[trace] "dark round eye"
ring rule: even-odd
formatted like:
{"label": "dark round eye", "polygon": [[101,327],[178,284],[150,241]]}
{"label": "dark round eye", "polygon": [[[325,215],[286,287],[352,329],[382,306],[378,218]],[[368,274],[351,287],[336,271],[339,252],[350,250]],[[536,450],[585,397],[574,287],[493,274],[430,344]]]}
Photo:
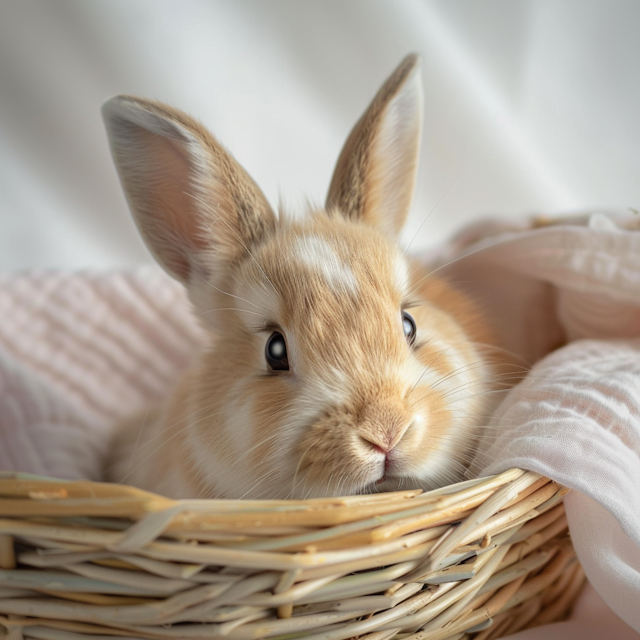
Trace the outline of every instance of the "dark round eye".
{"label": "dark round eye", "polygon": [[402,315],[403,328],[405,336],[409,345],[413,345],[416,337],[416,331],[417,331],[415,322],[412,316],[408,312],[404,311]]}
{"label": "dark round eye", "polygon": [[289,370],[289,366],[285,339],[281,333],[274,331],[269,338],[266,344],[265,351],[265,357],[270,369],[274,371],[285,371]]}

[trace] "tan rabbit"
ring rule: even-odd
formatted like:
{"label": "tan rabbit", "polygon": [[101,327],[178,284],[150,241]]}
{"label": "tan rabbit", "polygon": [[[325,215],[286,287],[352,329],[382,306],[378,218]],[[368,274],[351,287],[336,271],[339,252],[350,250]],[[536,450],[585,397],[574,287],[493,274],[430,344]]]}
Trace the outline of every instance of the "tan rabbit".
{"label": "tan rabbit", "polygon": [[444,282],[423,272],[396,243],[409,209],[416,173],[422,117],[422,95],[418,59],[410,54],[390,76],[351,133],[336,165],[325,208],[310,211],[302,222],[275,215],[260,189],[216,139],[187,115],[162,104],[124,95],[109,100],[103,110],[113,155],[133,215],[144,240],[161,265],[186,286],[195,311],[211,335],[210,344],[163,407],[128,422],[116,433],[111,478],[177,497],[258,498],[305,498],[443,485],[460,479],[479,424],[484,419],[493,371],[485,352],[491,336],[471,302]]}

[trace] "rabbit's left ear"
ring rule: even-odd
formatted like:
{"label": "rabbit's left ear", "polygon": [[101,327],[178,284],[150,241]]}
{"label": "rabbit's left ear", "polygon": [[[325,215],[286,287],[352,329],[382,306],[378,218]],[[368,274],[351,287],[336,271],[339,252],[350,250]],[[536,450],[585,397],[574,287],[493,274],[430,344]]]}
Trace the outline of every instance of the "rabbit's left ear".
{"label": "rabbit's left ear", "polygon": [[406,219],[412,200],[417,169],[420,143],[423,106],[419,59],[416,54],[407,56],[380,89],[371,104],[352,130],[341,153],[333,176],[326,203],[327,211],[336,210],[348,219],[361,220],[378,227],[393,239],[397,237]]}
{"label": "rabbit's left ear", "polygon": [[221,277],[228,266],[241,256],[251,255],[249,251],[275,229],[276,219],[263,193],[241,166],[203,126],[182,112],[163,104],[131,96],[118,96],[105,103],[102,110],[114,160],[135,221],[149,249],[166,271],[186,285],[212,277]]}

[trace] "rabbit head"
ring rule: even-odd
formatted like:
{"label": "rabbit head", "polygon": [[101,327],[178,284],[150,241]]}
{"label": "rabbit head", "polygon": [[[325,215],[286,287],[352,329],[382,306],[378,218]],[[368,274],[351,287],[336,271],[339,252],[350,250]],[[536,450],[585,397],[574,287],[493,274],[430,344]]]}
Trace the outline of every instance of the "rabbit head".
{"label": "rabbit head", "polygon": [[211,344],[188,374],[181,407],[171,407],[171,416],[183,416],[182,453],[169,463],[189,466],[202,495],[220,497],[313,497],[442,485],[459,478],[484,405],[491,370],[480,345],[489,339],[474,305],[444,282],[426,274],[400,250],[397,239],[410,207],[416,171],[421,127],[422,97],[418,59],[409,55],[390,76],[351,133],[337,163],[325,207],[309,211],[303,220],[276,216],[258,186],[212,135],[187,115],[159,103],[122,95],[107,102],[103,111],[115,162],[137,226],[157,261],[187,288],[195,312],[212,334]]}

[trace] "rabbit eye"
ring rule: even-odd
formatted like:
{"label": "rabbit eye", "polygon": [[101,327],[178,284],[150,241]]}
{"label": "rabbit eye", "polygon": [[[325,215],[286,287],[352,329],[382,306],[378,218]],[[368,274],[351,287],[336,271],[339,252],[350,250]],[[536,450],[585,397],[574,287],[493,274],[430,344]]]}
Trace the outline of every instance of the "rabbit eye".
{"label": "rabbit eye", "polygon": [[265,351],[265,357],[270,369],[274,371],[285,371],[289,370],[289,365],[288,361],[286,343],[284,337],[281,333],[274,331],[269,338],[266,344]]}
{"label": "rabbit eye", "polygon": [[415,322],[412,316],[408,312],[404,311],[402,315],[403,328],[405,336],[409,345],[413,345],[416,337],[416,331],[417,331]]}

